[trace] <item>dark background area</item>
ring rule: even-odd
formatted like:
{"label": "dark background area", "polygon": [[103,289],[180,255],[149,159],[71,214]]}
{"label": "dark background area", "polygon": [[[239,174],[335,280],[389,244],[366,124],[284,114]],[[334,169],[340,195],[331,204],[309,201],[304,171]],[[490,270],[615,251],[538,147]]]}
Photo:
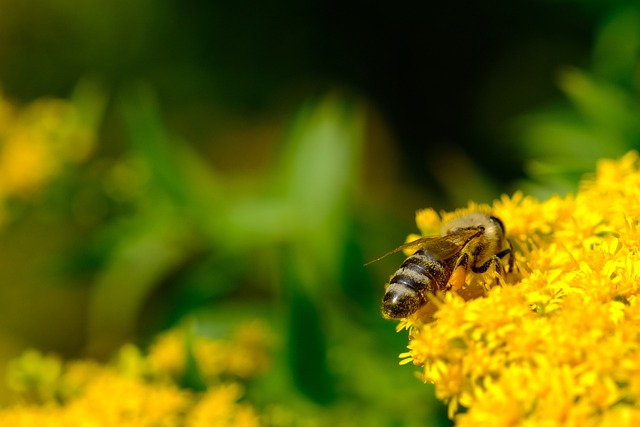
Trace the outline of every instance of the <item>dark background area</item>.
{"label": "dark background area", "polygon": [[401,157],[404,178],[422,188],[439,188],[423,159],[437,157],[452,146],[460,148],[501,186],[523,176],[523,159],[507,131],[511,118],[560,97],[553,78],[560,67],[587,64],[598,14],[575,2],[512,1],[435,3],[404,2],[397,4],[358,2],[185,2],[117,1],[92,4],[13,2],[5,23],[0,76],[8,95],[26,100],[45,94],[65,96],[81,76],[97,74],[113,88],[139,78],[154,85],[167,112],[188,110],[196,114],[182,120],[177,130],[199,142],[212,118],[209,109],[216,108],[226,115],[271,117],[275,111],[289,110],[303,99],[338,87],[362,96],[374,105],[390,128]]}

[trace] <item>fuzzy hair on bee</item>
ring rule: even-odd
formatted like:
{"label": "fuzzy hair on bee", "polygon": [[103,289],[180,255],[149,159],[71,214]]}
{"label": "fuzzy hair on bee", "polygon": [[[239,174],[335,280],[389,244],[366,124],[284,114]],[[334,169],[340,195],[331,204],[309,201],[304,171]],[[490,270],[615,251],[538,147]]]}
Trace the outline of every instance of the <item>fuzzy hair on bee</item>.
{"label": "fuzzy hair on bee", "polygon": [[414,253],[406,258],[387,285],[382,302],[382,313],[385,318],[395,319],[406,318],[414,313],[428,302],[430,294],[435,294],[440,291],[457,291],[463,287],[468,272],[483,273],[493,266],[500,275],[504,272],[501,259],[509,254],[509,270],[513,269],[513,258],[510,247],[507,249],[505,227],[501,220],[496,217],[480,212],[472,212],[451,219],[442,225],[439,236],[423,237],[407,243],[370,262],[373,262],[404,249],[416,249]]}

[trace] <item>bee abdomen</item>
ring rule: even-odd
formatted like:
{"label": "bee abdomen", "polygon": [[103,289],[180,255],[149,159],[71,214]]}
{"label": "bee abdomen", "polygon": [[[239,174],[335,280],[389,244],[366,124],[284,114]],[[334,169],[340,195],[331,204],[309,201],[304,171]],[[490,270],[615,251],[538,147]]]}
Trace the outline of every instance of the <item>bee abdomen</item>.
{"label": "bee abdomen", "polygon": [[443,278],[447,277],[445,266],[440,262],[422,251],[418,251],[406,259],[390,281],[390,284],[397,283],[419,291],[435,292],[436,288],[444,286],[441,282]]}

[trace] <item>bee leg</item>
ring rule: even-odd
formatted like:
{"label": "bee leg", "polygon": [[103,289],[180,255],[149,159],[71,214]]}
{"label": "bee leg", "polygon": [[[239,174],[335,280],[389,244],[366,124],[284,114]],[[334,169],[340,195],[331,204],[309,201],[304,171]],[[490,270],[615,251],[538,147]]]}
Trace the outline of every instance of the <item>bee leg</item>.
{"label": "bee leg", "polygon": [[[485,273],[492,265],[496,268],[496,273],[500,274],[504,271],[502,267],[502,263],[500,261],[500,257],[504,256],[510,252],[510,249],[505,249],[504,251],[500,252],[493,256],[486,262],[480,266],[477,267],[472,265],[470,270],[476,273]],[[495,286],[500,286],[500,280],[496,275],[495,282]],[[485,290],[490,290],[485,286]]]}
{"label": "bee leg", "polygon": [[505,249],[505,250],[493,256],[486,262],[480,266],[472,266],[471,268],[474,273],[483,273],[487,271],[492,265],[495,266],[496,272],[500,274],[503,270],[502,265],[500,258],[510,253],[510,249]]}
{"label": "bee leg", "polygon": [[496,255],[498,258],[502,259],[504,256],[509,255],[508,264],[508,268],[507,272],[509,273],[513,272],[513,270],[515,266],[515,259],[513,250],[513,246],[510,240],[508,238],[507,241],[509,247]]}
{"label": "bee leg", "polygon": [[[499,260],[503,259],[504,257],[508,255],[509,257],[508,264],[508,268],[507,272],[511,272],[513,267],[513,254],[511,248],[508,248],[498,253],[493,257],[495,257]],[[500,268],[499,269],[497,265],[496,268],[498,272],[505,271]],[[502,266],[500,261],[500,267]]]}
{"label": "bee leg", "polygon": [[450,290],[456,291],[462,288],[465,283],[466,278],[466,274],[468,270],[469,258],[469,254],[465,252],[460,257],[457,262],[449,279],[447,286]]}
{"label": "bee leg", "polygon": [[514,271],[515,263],[515,254],[513,250],[513,245],[511,241],[512,240],[507,239],[510,251],[509,256],[509,273],[513,272]]}
{"label": "bee leg", "polygon": [[[473,265],[471,268],[474,273],[484,273],[493,265],[495,268],[496,273],[500,275],[504,272],[500,258],[510,253],[512,251],[509,249],[505,249],[505,250],[491,257],[487,262],[482,265],[477,267]],[[496,277],[496,285],[498,286],[500,285],[500,281],[498,277]]]}

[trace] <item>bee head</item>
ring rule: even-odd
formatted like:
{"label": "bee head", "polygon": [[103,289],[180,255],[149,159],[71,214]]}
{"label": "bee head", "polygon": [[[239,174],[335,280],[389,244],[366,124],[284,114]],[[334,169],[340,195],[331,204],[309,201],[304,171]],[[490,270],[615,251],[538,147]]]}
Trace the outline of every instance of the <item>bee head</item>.
{"label": "bee head", "polygon": [[503,223],[499,218],[492,216],[488,218],[492,223],[496,224],[500,231],[502,236],[506,235],[505,234],[505,228]]}

